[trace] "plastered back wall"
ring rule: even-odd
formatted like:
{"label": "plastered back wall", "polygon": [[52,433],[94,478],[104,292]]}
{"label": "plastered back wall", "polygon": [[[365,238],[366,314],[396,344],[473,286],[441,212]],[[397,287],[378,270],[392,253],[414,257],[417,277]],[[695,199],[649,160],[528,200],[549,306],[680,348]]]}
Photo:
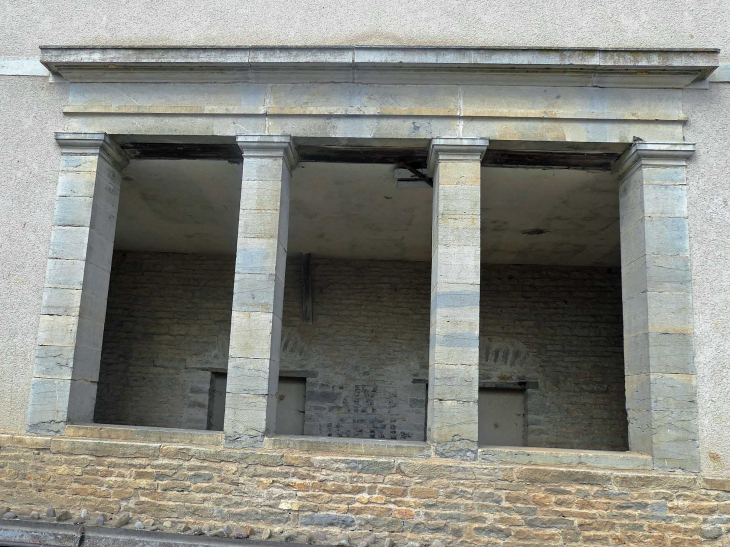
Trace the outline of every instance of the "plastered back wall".
{"label": "plastered back wall", "polygon": [[[342,437],[424,440],[428,359],[430,263],[418,262],[312,259],[314,322],[302,322],[300,258],[292,257],[287,267],[281,366],[281,375],[306,376],[305,434]],[[493,382],[537,381],[537,388],[528,390],[528,441],[530,445],[579,448],[626,449],[626,422],[624,406],[619,272],[603,268],[575,268],[524,266],[484,266],[482,277],[481,380]],[[201,391],[205,396],[207,372],[226,370],[233,274],[233,256],[117,251],[114,258],[95,420],[99,422],[171,427],[205,428]]]}
{"label": "plastered back wall", "polygon": [[[229,4],[204,0],[193,3],[171,0],[133,5],[96,0],[47,2],[30,0],[4,3],[0,28],[0,57],[14,59],[39,56],[39,44],[155,45],[224,44],[345,44],[585,47],[719,47],[726,75],[707,89],[685,90],[686,140],[697,142],[699,150],[688,171],[696,357],[700,419],[700,447],[704,473],[730,475],[730,349],[728,314],[730,307],[730,243],[724,235],[730,222],[729,154],[730,88],[727,65],[730,61],[730,6],[726,0],[601,0],[589,3],[579,0],[538,3],[526,0],[491,2],[468,0],[462,2],[409,0],[398,2],[374,0],[365,9],[361,3],[330,0],[277,0]],[[63,82],[49,84],[47,76],[17,76],[11,71],[0,70],[0,93],[10,108],[0,108],[0,134],[11,135],[0,149],[0,311],[0,397],[5,409],[0,415],[0,431],[18,432],[24,429],[46,258],[48,253],[59,153],[53,141],[53,130],[63,130],[66,124],[61,112],[69,89]]]}

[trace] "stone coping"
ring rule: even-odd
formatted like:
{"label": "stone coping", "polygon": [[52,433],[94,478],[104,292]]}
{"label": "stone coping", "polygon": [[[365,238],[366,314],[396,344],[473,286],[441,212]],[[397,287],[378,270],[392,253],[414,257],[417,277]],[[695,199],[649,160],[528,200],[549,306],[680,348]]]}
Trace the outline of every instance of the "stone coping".
{"label": "stone coping", "polygon": [[[24,435],[0,434],[0,445],[23,446],[81,453],[90,447],[85,441],[99,441],[99,448],[117,445],[124,452],[158,452],[162,444],[179,444],[213,450],[222,448],[222,432],[128,426],[91,424],[67,425],[64,437],[51,437]],[[526,447],[483,447],[478,448],[478,462],[526,465],[563,466],[623,470],[652,470],[651,456],[632,452],[622,452]],[[427,442],[371,439],[359,439],[304,436],[269,436],[264,439],[264,451],[292,451],[315,454],[333,454],[355,457],[432,458],[432,448]]]}
{"label": "stone coping", "polygon": [[65,429],[65,437],[78,438],[155,443],[182,444],[209,446],[221,446],[223,438],[222,432],[215,431],[136,426],[95,424],[68,424]]}
{"label": "stone coping", "polygon": [[270,436],[265,438],[264,443],[265,448],[275,450],[285,449],[316,453],[333,453],[350,456],[402,457],[430,458],[432,453],[430,445],[426,442],[373,439],[365,439],[343,438],[308,436]]}
{"label": "stone coping", "polygon": [[652,469],[653,463],[650,455],[633,452],[625,452],[567,449],[520,447],[495,447],[479,447],[479,461],[518,464],[538,465],[581,466],[608,469],[625,469],[648,470]]}
{"label": "stone coping", "polygon": [[41,46],[41,63],[53,73],[75,82],[219,82],[286,83],[305,82],[348,83],[466,83],[500,85],[567,85],[613,87],[683,87],[706,79],[719,65],[719,49],[650,49],[442,47],[349,46],[315,47],[193,47]]}
{"label": "stone coping", "polygon": [[[82,453],[86,450],[106,449],[116,445],[125,453],[152,455],[158,453],[161,445],[173,445],[177,444],[213,450],[223,447],[222,432],[145,427],[93,424],[67,425],[64,437],[51,437],[12,435],[0,435],[0,444],[16,445]],[[481,446],[478,451],[478,462],[524,465],[562,466],[622,470],[652,470],[652,459],[649,455],[632,452],[526,447]],[[426,442],[389,440],[277,435],[265,437],[263,451],[293,451],[311,454],[330,454],[353,457],[419,458],[432,458],[432,447]],[[86,441],[97,441],[101,444],[87,444]]]}

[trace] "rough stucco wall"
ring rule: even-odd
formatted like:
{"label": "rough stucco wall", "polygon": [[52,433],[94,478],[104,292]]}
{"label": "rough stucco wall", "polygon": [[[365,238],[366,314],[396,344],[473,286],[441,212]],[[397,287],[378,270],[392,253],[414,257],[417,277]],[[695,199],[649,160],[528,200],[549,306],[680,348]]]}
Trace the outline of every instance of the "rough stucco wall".
{"label": "rough stucco wall", "polygon": [[710,91],[686,90],[684,98],[684,109],[690,120],[685,129],[687,142],[698,142],[697,153],[689,165],[687,177],[690,237],[693,283],[695,365],[697,370],[702,468],[706,473],[730,475],[730,347],[730,244],[728,237],[730,226],[730,138],[730,84],[711,85]]}
{"label": "rough stucco wall", "polygon": [[0,431],[24,431],[47,255],[49,246],[60,155],[53,138],[53,131],[62,125],[61,109],[68,92],[68,86],[48,83],[45,78],[0,78],[0,94],[3,98],[0,110],[0,134],[4,137],[0,151],[0,364],[0,397],[3,407],[0,417]]}
{"label": "rough stucco wall", "polygon": [[[314,322],[306,325],[301,319],[300,258],[289,259],[286,283],[281,365],[281,375],[307,375],[305,434],[341,437],[424,440],[426,384],[428,372],[428,335],[430,311],[430,263],[421,262],[312,259]],[[528,390],[528,440],[532,446],[625,450],[627,428],[624,408],[620,281],[618,272],[599,268],[516,266],[484,266],[482,276],[482,310],[481,380],[488,381],[537,381],[540,388]],[[115,253],[109,298],[96,413],[96,422],[171,427],[205,428],[208,372],[226,370],[233,274],[233,256],[122,251]]]}
{"label": "rough stucco wall", "polygon": [[589,10],[581,0],[559,0],[555,2],[465,0],[456,4],[448,0],[394,2],[390,0],[371,0],[367,4],[334,0],[267,0],[226,4],[208,0],[194,3],[175,1],[136,4],[132,10],[128,4],[81,0],[47,3],[40,0],[6,3],[4,33],[0,37],[0,55],[37,55],[38,44],[147,44],[164,45],[195,44],[205,45],[272,44],[312,45],[321,44],[488,45],[508,46],[695,47],[721,47],[730,43],[730,11],[725,0],[654,0],[638,3],[633,0],[592,1]]}

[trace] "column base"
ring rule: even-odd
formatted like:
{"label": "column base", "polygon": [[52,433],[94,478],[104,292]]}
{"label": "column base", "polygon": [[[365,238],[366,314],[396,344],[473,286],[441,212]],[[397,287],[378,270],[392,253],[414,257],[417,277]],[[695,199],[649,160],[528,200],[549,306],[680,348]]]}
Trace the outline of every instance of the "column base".
{"label": "column base", "polygon": [[437,443],[432,443],[433,453],[434,457],[453,459],[463,461],[477,461],[478,457],[478,446],[477,442],[470,440],[457,438],[452,441]]}

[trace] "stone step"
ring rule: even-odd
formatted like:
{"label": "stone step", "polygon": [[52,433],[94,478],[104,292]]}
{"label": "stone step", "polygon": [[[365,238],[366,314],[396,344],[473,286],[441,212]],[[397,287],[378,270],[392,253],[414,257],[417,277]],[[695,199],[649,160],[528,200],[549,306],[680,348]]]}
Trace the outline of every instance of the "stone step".
{"label": "stone step", "polygon": [[214,446],[221,446],[223,441],[223,433],[219,431],[193,430],[137,426],[90,424],[68,424],[65,429],[65,437],[107,440],[195,445]]}

